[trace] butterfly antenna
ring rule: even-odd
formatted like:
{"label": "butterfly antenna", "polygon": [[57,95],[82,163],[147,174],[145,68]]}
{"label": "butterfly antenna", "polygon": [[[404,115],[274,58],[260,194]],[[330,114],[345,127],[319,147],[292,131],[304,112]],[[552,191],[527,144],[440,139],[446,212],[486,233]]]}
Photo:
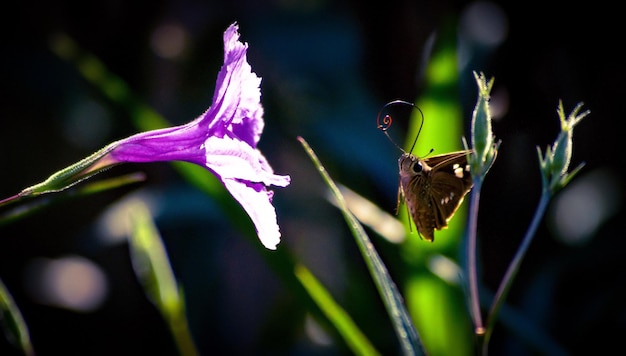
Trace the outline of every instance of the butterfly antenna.
{"label": "butterfly antenna", "polygon": [[[421,116],[421,122],[419,127],[418,132],[416,136],[409,152],[410,153],[413,151],[414,147],[415,146],[421,131],[424,123],[424,117],[423,113],[419,107],[417,106],[412,104],[410,104],[414,106],[414,108],[418,110]],[[431,151],[432,153],[432,148]]]}
{"label": "butterfly antenna", "polygon": [[[408,105],[418,109],[422,117],[422,126],[423,124],[423,114],[419,108],[412,103],[401,100],[396,100],[389,102],[382,107],[377,116],[377,128],[382,131],[387,137],[400,151],[405,152],[405,150],[395,143],[388,133],[387,131],[393,123],[393,119],[390,114],[386,114],[381,118],[382,114],[386,112],[386,108],[393,105],[399,104]],[[416,143],[417,137],[411,148],[411,152]],[[419,129],[421,132],[421,124]],[[418,134],[419,137],[419,131]]]}
{"label": "butterfly antenna", "polygon": [[382,131],[385,135],[400,151],[405,152],[390,136],[387,131],[393,123],[393,119],[391,115],[385,114],[381,121],[381,116],[387,107],[399,101],[400,100],[396,100],[388,103],[383,106],[379,112],[377,116],[377,128]]}

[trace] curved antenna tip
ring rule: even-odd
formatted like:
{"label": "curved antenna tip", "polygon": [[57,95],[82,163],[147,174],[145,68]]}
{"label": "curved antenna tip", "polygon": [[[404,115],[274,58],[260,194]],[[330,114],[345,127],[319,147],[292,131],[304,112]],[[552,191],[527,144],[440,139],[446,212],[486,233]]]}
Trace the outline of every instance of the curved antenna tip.
{"label": "curved antenna tip", "polygon": [[395,146],[403,152],[405,152],[400,146],[395,143],[389,135],[387,131],[393,123],[393,119],[391,115],[387,114],[382,118],[382,124],[381,121],[381,116],[387,107],[398,104],[408,105],[411,106],[419,111],[422,119],[417,135],[413,143],[409,152],[410,153],[413,149],[416,143],[422,128],[424,121],[424,117],[423,113],[419,107],[412,103],[403,100],[397,99],[399,100],[394,100],[387,103],[382,107],[378,113],[377,118],[377,128],[382,131]]}

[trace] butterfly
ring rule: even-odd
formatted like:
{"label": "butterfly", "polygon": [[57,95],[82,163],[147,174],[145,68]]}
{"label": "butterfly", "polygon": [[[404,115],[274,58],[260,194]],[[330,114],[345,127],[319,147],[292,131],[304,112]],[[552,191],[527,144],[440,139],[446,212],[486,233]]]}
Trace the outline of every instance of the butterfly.
{"label": "butterfly", "polygon": [[[399,178],[398,198],[396,214],[399,210],[400,204],[404,200],[411,218],[415,225],[419,235],[428,241],[434,241],[434,231],[447,228],[449,222],[463,201],[467,193],[471,190],[473,183],[467,159],[472,150],[465,150],[421,158],[410,153],[413,148],[408,153],[396,145],[403,153],[398,160]],[[391,126],[392,116],[386,115],[383,119],[383,124],[380,124],[380,112],[377,126],[391,139],[386,130]],[[384,105],[383,109],[392,104],[408,104],[420,110],[411,103],[397,100]],[[414,146],[421,129],[421,125],[413,145]]]}

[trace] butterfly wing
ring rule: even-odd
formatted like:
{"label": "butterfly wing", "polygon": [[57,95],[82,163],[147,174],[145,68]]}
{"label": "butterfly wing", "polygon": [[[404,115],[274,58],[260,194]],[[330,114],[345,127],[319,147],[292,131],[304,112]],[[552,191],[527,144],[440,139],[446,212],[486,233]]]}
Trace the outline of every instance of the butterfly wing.
{"label": "butterfly wing", "polygon": [[398,199],[398,206],[399,208],[401,196],[403,197],[410,216],[420,236],[428,241],[433,241],[434,237],[435,215],[435,210],[430,197],[430,189],[429,185],[431,180],[429,175],[430,169],[425,162],[410,154],[404,153],[398,161],[399,165],[400,179]]}
{"label": "butterfly wing", "polygon": [[434,156],[421,160],[409,154],[405,154],[399,159],[400,179],[398,198],[398,207],[403,196],[410,215],[419,233],[426,241],[434,241],[434,231],[447,227],[447,223],[454,214],[462,202],[464,197],[472,186],[472,182],[468,167],[466,158],[469,151],[461,151]]}
{"label": "butterfly wing", "polygon": [[472,187],[471,176],[468,181],[450,176],[450,173],[438,171],[434,173],[431,185],[431,193],[430,197],[432,201],[432,205],[436,207],[435,229],[439,230],[446,227],[448,222],[454,214],[463,201],[465,196]]}
{"label": "butterfly wing", "polygon": [[413,221],[420,236],[429,241],[433,241],[434,237],[434,230],[433,228],[435,221],[434,211],[431,202],[427,193],[426,184],[428,177],[422,174],[415,174],[417,175],[401,177],[401,188],[410,216]]}
{"label": "butterfly wing", "polygon": [[437,155],[425,158],[423,161],[433,170],[441,169],[448,166],[453,166],[454,164],[458,164],[461,166],[465,166],[467,163],[467,155],[473,151],[471,150],[463,150],[445,154]]}
{"label": "butterfly wing", "polygon": [[473,184],[466,157],[468,151],[461,151],[454,153],[433,157],[425,161],[432,167],[429,175],[430,185],[430,194],[431,206],[435,207],[434,215],[435,229],[439,230],[447,227],[448,222],[454,214],[463,201],[465,196],[471,189]]}

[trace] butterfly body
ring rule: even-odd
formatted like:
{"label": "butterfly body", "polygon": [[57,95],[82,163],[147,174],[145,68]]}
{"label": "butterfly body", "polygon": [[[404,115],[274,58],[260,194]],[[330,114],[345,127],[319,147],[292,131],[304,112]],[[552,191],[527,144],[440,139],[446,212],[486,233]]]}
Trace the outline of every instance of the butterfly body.
{"label": "butterfly body", "polygon": [[472,151],[464,150],[425,158],[421,159],[409,153],[403,153],[398,161],[399,171],[398,208],[403,197],[413,221],[420,235],[428,241],[434,241],[434,231],[447,228],[448,222],[461,204],[465,196],[471,189],[473,184],[467,161],[467,155]]}

